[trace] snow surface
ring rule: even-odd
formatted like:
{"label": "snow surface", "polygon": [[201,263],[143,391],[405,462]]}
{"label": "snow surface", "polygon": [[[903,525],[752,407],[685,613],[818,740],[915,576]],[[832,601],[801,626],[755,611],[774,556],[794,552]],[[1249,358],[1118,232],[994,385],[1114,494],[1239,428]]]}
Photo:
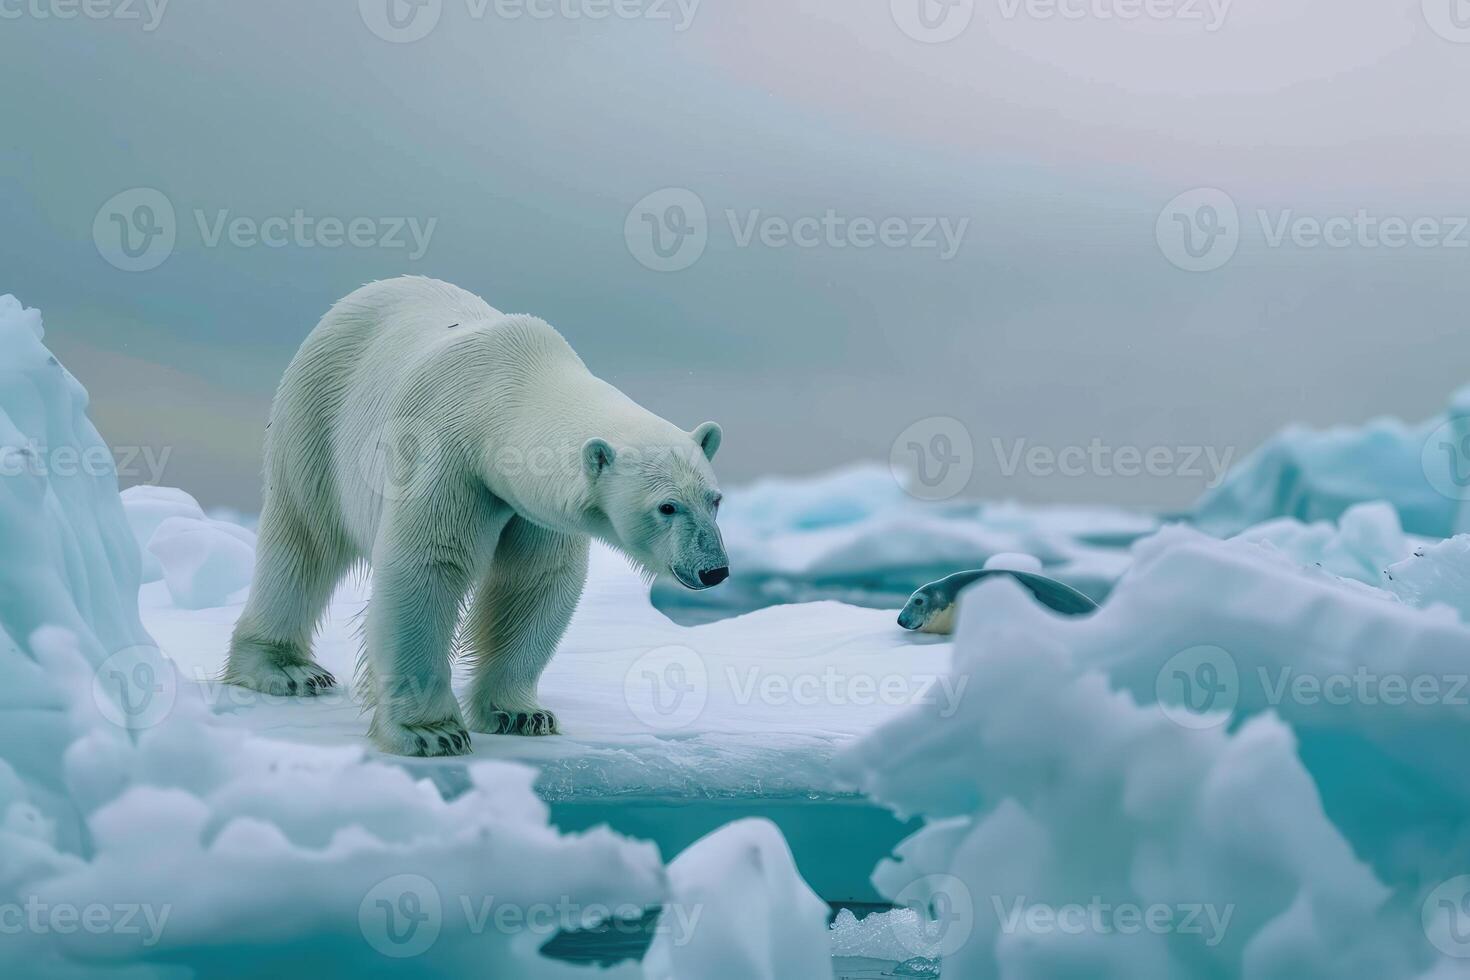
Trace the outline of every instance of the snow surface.
{"label": "snow surface", "polygon": [[[826,603],[775,607],[696,627],[677,626],[651,607],[646,586],[622,558],[604,546],[595,546],[585,596],[540,686],[541,701],[558,715],[563,737],[540,739],[473,736],[474,757],[534,763],[541,771],[538,789],[549,800],[628,797],[686,798],[851,795],[831,772],[831,758],[842,743],[870,730],[910,705],[947,697],[949,646],[903,632],[894,621],[894,613]],[[318,660],[342,681],[342,691],[313,699],[275,698],[218,683],[231,629],[242,608],[243,595],[225,607],[182,609],[162,582],[141,591],[144,622],[181,672],[180,697],[214,714],[220,723],[312,745],[362,747],[368,722],[349,685],[360,648],[358,629],[371,584],[355,580],[337,594],[316,645]],[[461,768],[461,759],[415,761],[424,770]]]}

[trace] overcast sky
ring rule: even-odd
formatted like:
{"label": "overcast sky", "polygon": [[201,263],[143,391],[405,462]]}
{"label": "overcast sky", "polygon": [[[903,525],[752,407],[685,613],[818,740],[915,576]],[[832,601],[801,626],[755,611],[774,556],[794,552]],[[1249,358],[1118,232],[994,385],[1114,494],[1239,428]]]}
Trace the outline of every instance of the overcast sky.
{"label": "overcast sky", "polygon": [[[94,3],[102,18],[75,16],[64,0],[0,0],[0,289],[43,311],[52,347],[93,393],[94,416],[109,442],[169,453],[162,478],[210,504],[257,508],[261,440],[273,387],[297,346],[332,301],[366,281],[412,271],[452,280],[506,311],[537,313],[558,327],[595,371],[685,428],[712,417],[727,430],[719,467],[726,484],[768,473],[810,473],[951,432],[931,417],[958,419],[974,470],[960,491],[982,497],[1181,506],[1199,492],[1214,459],[1237,458],[1287,422],[1355,423],[1380,414],[1427,417],[1470,375],[1469,180],[1470,3],[1454,0],[1012,0],[682,0],[296,0]],[[1130,476],[1128,451],[1172,453],[1172,472]]]}

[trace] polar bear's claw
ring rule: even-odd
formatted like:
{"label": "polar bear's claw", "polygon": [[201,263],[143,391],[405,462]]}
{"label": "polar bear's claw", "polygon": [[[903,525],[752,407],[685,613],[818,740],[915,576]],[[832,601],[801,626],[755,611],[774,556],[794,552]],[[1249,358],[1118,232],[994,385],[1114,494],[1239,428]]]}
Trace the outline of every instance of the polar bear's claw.
{"label": "polar bear's claw", "polygon": [[294,696],[313,697],[333,689],[336,685],[336,679],[330,672],[313,663],[299,664],[278,664],[260,660],[244,669],[233,660],[224,677],[225,682],[275,696]]}
{"label": "polar bear's claw", "polygon": [[489,734],[504,734],[530,736],[542,736],[558,734],[558,724],[554,713],[544,709],[539,709],[527,712],[515,712],[500,710],[487,711],[484,726],[481,730]]}
{"label": "polar bear's claw", "polygon": [[455,756],[469,753],[472,749],[470,735],[457,720],[448,719],[442,722],[421,725],[375,724],[370,734],[374,741],[383,751],[399,755],[424,757]]}

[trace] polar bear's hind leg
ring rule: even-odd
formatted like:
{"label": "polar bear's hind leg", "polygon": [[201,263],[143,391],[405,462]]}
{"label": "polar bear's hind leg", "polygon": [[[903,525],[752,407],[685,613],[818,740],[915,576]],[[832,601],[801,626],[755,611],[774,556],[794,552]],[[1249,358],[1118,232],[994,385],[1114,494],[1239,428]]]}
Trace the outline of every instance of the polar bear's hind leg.
{"label": "polar bear's hind leg", "polygon": [[311,653],[311,637],[335,587],[352,561],[351,550],[338,540],[322,540],[281,501],[268,495],[262,514],[255,572],[247,605],[235,627],[223,681],[276,696],[314,696],[335,687],[336,680],[330,672],[316,664]]}

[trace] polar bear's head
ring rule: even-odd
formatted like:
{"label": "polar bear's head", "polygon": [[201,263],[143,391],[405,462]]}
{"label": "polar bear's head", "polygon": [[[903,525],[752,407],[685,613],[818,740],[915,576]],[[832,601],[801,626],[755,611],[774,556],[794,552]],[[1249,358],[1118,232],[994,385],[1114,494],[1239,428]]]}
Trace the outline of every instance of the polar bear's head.
{"label": "polar bear's head", "polygon": [[615,447],[603,438],[590,438],[582,448],[582,465],[590,484],[593,502],[604,519],[604,537],[652,572],[670,574],[687,588],[698,590],[715,586],[728,577],[728,558],[716,521],[721,495],[710,463],[720,445],[722,434],[718,424],[706,421],[690,433],[677,432],[665,445]]}

